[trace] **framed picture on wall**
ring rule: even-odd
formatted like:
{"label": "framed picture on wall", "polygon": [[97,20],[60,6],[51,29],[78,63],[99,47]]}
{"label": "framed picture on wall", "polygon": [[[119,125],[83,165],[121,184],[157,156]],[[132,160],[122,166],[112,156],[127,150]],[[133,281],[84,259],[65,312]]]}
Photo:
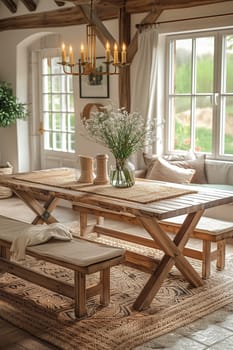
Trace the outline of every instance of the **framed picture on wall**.
{"label": "framed picture on wall", "polygon": [[[85,75],[79,76],[79,82],[80,98],[109,98],[109,76],[105,75],[99,75],[91,74],[89,75]],[[97,57],[96,60],[96,67],[97,71],[105,70],[106,66],[103,62],[105,61],[105,57]]]}

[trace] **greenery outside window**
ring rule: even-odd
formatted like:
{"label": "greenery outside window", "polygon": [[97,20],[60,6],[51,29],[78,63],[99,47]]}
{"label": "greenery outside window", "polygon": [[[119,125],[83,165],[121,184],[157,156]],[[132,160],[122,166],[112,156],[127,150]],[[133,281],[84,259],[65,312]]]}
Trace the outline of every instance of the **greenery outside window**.
{"label": "greenery outside window", "polygon": [[169,36],[167,41],[168,57],[168,70],[169,74],[168,83],[168,114],[166,142],[166,150],[170,152],[183,151],[191,149],[197,152],[207,153],[210,157],[217,158],[226,158],[233,159],[233,32],[225,31],[222,32],[200,33],[181,35]]}

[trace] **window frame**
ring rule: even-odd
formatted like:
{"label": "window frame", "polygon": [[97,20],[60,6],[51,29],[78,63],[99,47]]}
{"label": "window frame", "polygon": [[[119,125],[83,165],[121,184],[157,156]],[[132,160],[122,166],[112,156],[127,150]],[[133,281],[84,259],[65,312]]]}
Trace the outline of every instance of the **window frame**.
{"label": "window frame", "polygon": [[[223,102],[224,96],[223,88],[224,78],[224,53],[223,48],[224,42],[223,38],[228,35],[233,35],[233,28],[230,29],[214,30],[191,31],[183,33],[173,33],[166,35],[165,42],[165,60],[166,64],[165,77],[165,111],[166,121],[164,131],[164,149],[165,153],[185,153],[185,151],[177,150],[172,150],[172,133],[173,128],[172,113],[169,115],[171,96],[172,98],[171,89],[172,80],[169,76],[173,76],[173,71],[170,67],[170,62],[172,62],[171,56],[170,43],[174,42],[175,39],[182,39],[206,37],[213,36],[215,41],[214,58],[214,79],[212,99],[217,99],[218,101],[217,105],[213,103],[212,105],[213,109],[212,149],[212,153],[206,156],[211,159],[228,160],[233,160],[233,155],[225,155],[221,153],[223,145],[222,139],[224,136],[224,132],[219,129],[224,127]],[[191,126],[191,135],[194,135],[194,126],[192,121]],[[188,96],[192,96],[192,98],[201,94],[188,94]],[[193,143],[191,140],[191,146],[193,149]],[[176,96],[180,94],[175,94],[172,96]],[[195,152],[198,153],[206,153],[204,152]],[[233,96],[233,92],[229,95]],[[192,74],[192,80],[193,78],[193,72]]]}
{"label": "window frame", "polygon": [[[75,150],[75,143],[74,146],[74,150],[70,151],[68,146],[66,151],[63,149],[59,149],[53,148],[51,149],[45,148],[45,138],[43,133],[45,129],[44,120],[44,104],[43,99],[45,92],[43,89],[43,73],[42,60],[45,58],[55,58],[60,56],[56,49],[45,49],[41,51],[39,62],[39,78],[40,76],[39,82],[40,104],[40,122],[43,129],[41,140],[41,154],[45,154],[48,156],[55,156],[68,158],[74,156],[76,151]],[[74,103],[74,108],[72,114],[74,114],[74,131],[72,132],[65,130],[60,130],[61,137],[63,141],[64,136],[62,135],[65,133],[67,139],[74,135],[74,144],[76,141],[75,118],[75,102]],[[61,93],[59,92],[53,92],[51,95],[55,94],[60,95],[60,99],[62,100],[62,95],[65,95],[66,101],[67,102],[68,96],[67,91]],[[53,140],[56,136],[57,130],[53,129],[52,134]],[[74,84],[73,81],[73,101],[75,101]],[[67,110],[63,112],[68,115],[72,113]],[[54,126],[57,122],[53,119],[52,123]],[[60,113],[60,111],[53,111],[53,113]],[[45,113],[52,113],[49,110]],[[68,83],[66,80],[66,87]],[[65,79],[69,79],[66,76]],[[63,121],[62,123],[64,123],[64,119]],[[52,80],[52,74],[51,77]]]}

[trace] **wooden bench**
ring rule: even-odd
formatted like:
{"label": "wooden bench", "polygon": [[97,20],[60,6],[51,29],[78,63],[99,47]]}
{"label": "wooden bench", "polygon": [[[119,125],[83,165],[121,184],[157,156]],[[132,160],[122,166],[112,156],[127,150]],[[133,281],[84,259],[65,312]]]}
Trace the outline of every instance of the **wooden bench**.
{"label": "wooden bench", "polygon": [[[216,259],[216,266],[218,270],[223,270],[225,266],[225,260],[226,240],[233,238],[233,223],[226,221],[218,220],[202,216],[195,230],[192,234],[191,237],[202,241],[202,247],[201,251],[197,249],[185,247],[183,250],[185,256],[193,258],[202,261],[202,278],[205,279],[209,278],[211,273],[211,262]],[[105,226],[105,218],[123,223],[139,226],[140,224],[135,217],[135,216],[123,213],[119,216],[116,212],[105,209],[99,209],[87,204],[80,205],[76,203],[73,205],[73,209],[80,212],[80,231],[82,236],[89,232],[95,232],[100,235],[103,234],[115,238],[153,248],[159,249],[158,245],[149,237],[147,238],[143,235],[127,233],[124,229],[124,226],[120,225],[123,231],[113,229]],[[136,253],[126,251],[125,261],[138,268],[147,271],[155,268],[154,263],[145,264],[144,258],[140,259],[139,255]],[[175,234],[179,229],[184,220],[184,216],[176,216],[159,222],[160,226],[168,233]],[[88,213],[96,217],[96,224],[88,224],[87,212]],[[216,243],[216,249],[212,249],[212,243]]]}
{"label": "wooden bench", "polygon": [[[27,247],[26,252],[27,255],[73,270],[74,274],[74,285],[49,277],[25,267],[18,263],[10,260],[10,253],[9,251],[12,241],[30,225],[25,223],[3,217],[0,217],[0,266],[1,272],[7,272],[14,275],[41,286],[74,299],[75,303],[75,315],[78,319],[87,315],[86,304],[86,299],[96,295],[100,295],[100,303],[103,305],[108,305],[110,300],[110,267],[122,262],[124,258],[124,249],[114,247],[89,241],[81,238],[72,239],[71,241],[64,241],[52,240],[46,243],[34,246]],[[91,273],[100,272],[100,276],[98,284],[86,288],[86,275]]]}
{"label": "wooden bench", "polygon": [[[197,249],[184,247],[184,255],[192,258],[197,259],[202,261],[202,277],[205,279],[210,277],[211,271],[211,261],[216,260],[216,266],[217,270],[223,270],[225,266],[225,254],[226,240],[233,237],[233,222],[229,222],[215,219],[207,217],[202,217],[199,222],[191,237],[202,241],[202,249],[201,251]],[[178,217],[161,221],[160,224],[166,231],[172,233],[176,233],[184,219],[182,216],[178,216]],[[212,250],[212,243],[216,243],[216,249]]]}

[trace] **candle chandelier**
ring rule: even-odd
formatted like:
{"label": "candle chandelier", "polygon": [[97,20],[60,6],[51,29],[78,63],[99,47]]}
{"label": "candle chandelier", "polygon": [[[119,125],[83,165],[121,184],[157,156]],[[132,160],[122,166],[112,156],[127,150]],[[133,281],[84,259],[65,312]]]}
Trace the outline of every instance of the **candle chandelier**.
{"label": "candle chandelier", "polygon": [[75,75],[88,75],[92,74],[97,75],[114,75],[119,74],[119,69],[126,67],[128,64],[126,61],[126,46],[123,42],[121,52],[119,52],[117,43],[114,44],[113,53],[113,60],[111,60],[111,50],[110,45],[108,41],[106,42],[105,51],[105,61],[102,63],[105,65],[98,68],[96,66],[96,28],[93,22],[92,16],[93,10],[93,0],[91,0],[90,24],[86,25],[86,46],[83,44],[81,44],[80,53],[80,57],[77,63],[74,62],[74,58],[73,49],[70,45],[67,53],[65,43],[62,44],[62,62],[60,63],[63,67],[64,74]]}

